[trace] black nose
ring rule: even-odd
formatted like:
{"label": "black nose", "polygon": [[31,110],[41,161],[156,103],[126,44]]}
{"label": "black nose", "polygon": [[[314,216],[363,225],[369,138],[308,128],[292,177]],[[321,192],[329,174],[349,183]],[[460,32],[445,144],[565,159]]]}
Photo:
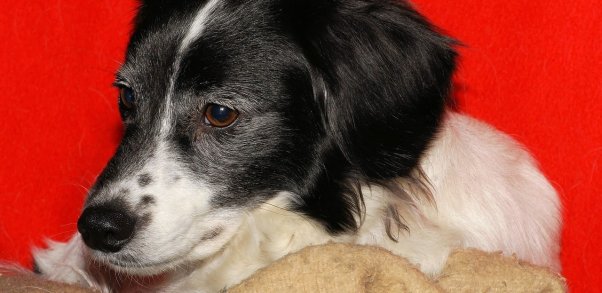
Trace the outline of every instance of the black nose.
{"label": "black nose", "polygon": [[78,229],[86,245],[95,250],[111,253],[118,252],[131,238],[133,234],[135,225],[135,219],[129,216],[124,212],[119,211],[103,207],[89,207],[84,210],[78,221]]}

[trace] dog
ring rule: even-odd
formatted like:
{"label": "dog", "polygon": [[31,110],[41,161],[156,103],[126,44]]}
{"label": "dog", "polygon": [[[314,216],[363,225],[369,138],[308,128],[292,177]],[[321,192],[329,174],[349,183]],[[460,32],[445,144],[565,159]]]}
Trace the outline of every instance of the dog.
{"label": "dog", "polygon": [[117,72],[115,84],[119,92],[119,107],[125,130],[121,144],[89,192],[75,235],[68,243],[51,243],[47,249],[33,252],[37,269],[44,278],[94,287],[104,292],[152,291],[163,292],[216,292],[233,286],[283,256],[312,245],[337,242],[379,246],[408,259],[426,274],[437,276],[452,249],[466,247],[514,254],[526,261],[559,271],[560,204],[556,193],[527,151],[510,137],[485,124],[451,110],[452,79],[456,64],[456,42],[433,26],[407,2],[387,0],[213,0],[183,1],[142,0],[122,68]]}

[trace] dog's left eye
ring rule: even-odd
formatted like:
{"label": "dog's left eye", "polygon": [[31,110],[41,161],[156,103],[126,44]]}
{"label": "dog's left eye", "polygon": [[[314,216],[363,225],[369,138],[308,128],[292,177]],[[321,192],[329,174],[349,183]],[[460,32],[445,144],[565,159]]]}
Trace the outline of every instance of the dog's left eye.
{"label": "dog's left eye", "polygon": [[204,123],[209,126],[220,128],[223,128],[232,125],[237,119],[239,115],[239,112],[226,106],[221,105],[217,104],[209,104],[206,108],[204,114]]}

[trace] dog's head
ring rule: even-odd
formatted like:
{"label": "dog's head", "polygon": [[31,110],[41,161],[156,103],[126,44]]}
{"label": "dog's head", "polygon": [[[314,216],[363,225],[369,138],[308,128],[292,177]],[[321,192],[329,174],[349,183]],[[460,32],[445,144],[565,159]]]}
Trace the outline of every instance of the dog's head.
{"label": "dog's head", "polygon": [[333,234],[355,230],[361,208],[361,199],[353,189],[354,183],[377,183],[410,174],[437,130],[449,89],[455,56],[450,40],[435,32],[429,24],[407,4],[384,0],[271,0],[249,1],[220,0],[178,1],[146,0],[141,5],[124,64],[117,75],[121,111],[125,127],[122,143],[91,191],[77,228],[94,255],[115,267],[135,273],[153,273],[214,254],[226,244],[238,229],[245,214],[276,196],[286,197],[290,203],[287,208],[305,215]]}

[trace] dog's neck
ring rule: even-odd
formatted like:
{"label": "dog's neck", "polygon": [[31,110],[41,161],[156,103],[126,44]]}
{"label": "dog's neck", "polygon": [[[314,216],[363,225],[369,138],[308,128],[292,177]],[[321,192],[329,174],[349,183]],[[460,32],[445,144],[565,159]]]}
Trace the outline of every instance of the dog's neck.
{"label": "dog's neck", "polygon": [[[423,272],[432,275],[436,274],[445,262],[450,250],[450,243],[457,243],[457,235],[442,232],[436,224],[431,225],[424,212],[430,213],[437,209],[431,199],[431,194],[421,194],[430,191],[422,189],[421,183],[414,179],[399,178],[390,183],[398,186],[405,194],[393,194],[395,190],[375,185],[362,186],[365,208],[358,230],[336,235],[329,234],[320,224],[301,214],[286,209],[294,195],[284,193],[257,208],[246,216],[235,235],[221,251],[209,258],[190,265],[188,270],[180,270],[172,275],[167,287],[159,291],[172,292],[198,291],[200,287],[209,292],[218,292],[242,282],[258,270],[285,256],[310,246],[333,242],[380,246],[398,255],[406,257],[417,264]],[[387,221],[391,220],[390,209],[394,209],[407,227],[392,227],[392,232],[396,237],[392,238],[388,231]],[[425,177],[433,176],[431,168],[427,168]],[[429,162],[427,153],[423,161]]]}
{"label": "dog's neck", "polygon": [[[199,264],[193,264],[190,270],[173,275],[168,287],[163,290],[167,292],[182,292],[193,291],[198,292],[200,287],[209,292],[217,292],[235,285],[246,279],[258,270],[283,257],[306,247],[334,242],[381,246],[397,254],[412,258],[412,253],[421,254],[426,252],[416,248],[410,249],[412,242],[407,231],[400,231],[397,240],[390,239],[386,231],[387,208],[392,204],[412,229],[412,238],[432,238],[432,243],[426,248],[430,251],[435,245],[442,252],[433,254],[432,266],[439,268],[450,250],[446,248],[447,242],[432,236],[434,227],[420,227],[415,224],[415,212],[408,209],[408,205],[400,202],[385,189],[377,186],[365,187],[362,190],[367,211],[361,221],[360,230],[334,236],[328,233],[317,223],[299,214],[286,209],[287,196],[281,196],[263,205],[248,215],[237,233],[227,246],[215,255]],[[425,271],[430,271],[429,267],[425,267]]]}
{"label": "dog's neck", "polygon": [[285,196],[280,196],[266,203],[247,215],[236,234],[220,252],[198,264],[191,265],[196,269],[174,275],[169,287],[163,289],[167,292],[184,292],[203,288],[209,292],[216,292],[239,283],[261,268],[286,255],[297,251],[307,246],[323,244],[333,241],[342,241],[350,236],[343,236],[335,237],[327,233],[314,222],[298,214],[285,209],[286,201]]}

